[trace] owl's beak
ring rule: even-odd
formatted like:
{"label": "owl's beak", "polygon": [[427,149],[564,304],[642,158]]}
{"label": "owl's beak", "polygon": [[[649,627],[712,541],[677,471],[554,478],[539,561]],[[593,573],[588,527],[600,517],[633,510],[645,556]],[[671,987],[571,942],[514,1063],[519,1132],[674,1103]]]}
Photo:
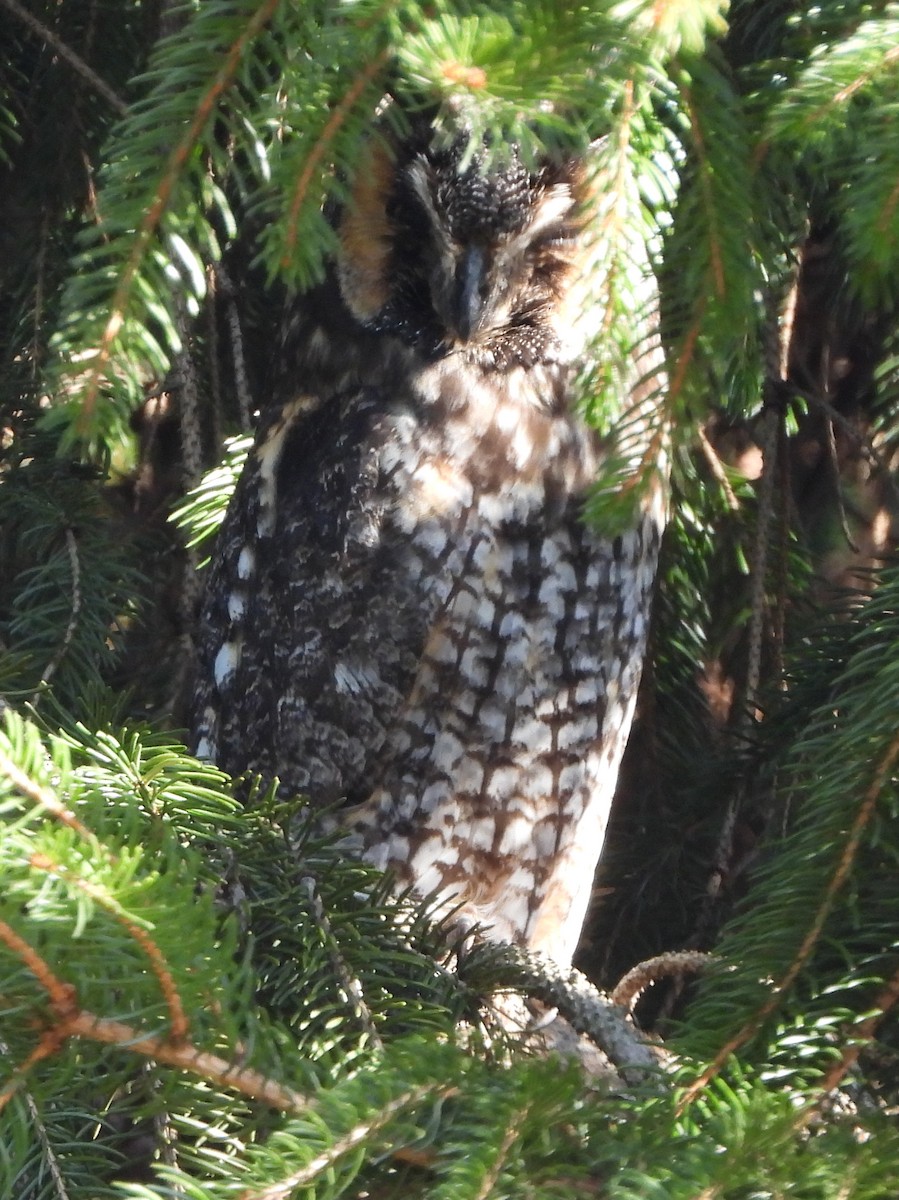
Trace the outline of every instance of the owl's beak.
{"label": "owl's beak", "polygon": [[454,330],[462,342],[468,342],[481,325],[485,308],[485,297],[486,258],[483,248],[477,245],[469,245],[464,250],[457,263],[454,281],[451,318]]}

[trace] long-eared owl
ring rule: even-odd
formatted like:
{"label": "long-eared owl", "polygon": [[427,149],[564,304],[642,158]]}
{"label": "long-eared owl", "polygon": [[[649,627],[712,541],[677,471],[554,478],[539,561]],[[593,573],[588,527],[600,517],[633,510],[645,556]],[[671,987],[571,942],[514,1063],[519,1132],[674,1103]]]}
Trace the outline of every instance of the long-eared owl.
{"label": "long-eared owl", "polygon": [[300,299],[285,322],[279,356],[282,368],[224,523],[208,582],[198,641],[197,752],[236,774],[249,770],[341,812],[349,837],[366,859],[424,895],[438,892],[465,922],[570,964],[584,918],[639,681],[661,525],[661,504],[647,504],[632,529],[612,538],[590,527],[582,509],[601,462],[601,443],[576,410],[573,393],[585,346],[603,318],[591,299],[590,230],[583,165],[571,160],[526,166],[514,148],[500,164],[418,133],[397,141],[374,140],[337,225],[339,251],[324,283]]}

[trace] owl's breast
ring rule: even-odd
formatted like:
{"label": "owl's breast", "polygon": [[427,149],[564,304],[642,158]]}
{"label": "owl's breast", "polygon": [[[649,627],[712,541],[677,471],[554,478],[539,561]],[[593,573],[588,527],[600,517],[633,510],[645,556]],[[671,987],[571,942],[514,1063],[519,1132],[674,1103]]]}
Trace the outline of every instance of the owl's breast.
{"label": "owl's breast", "polygon": [[[576,857],[597,853],[639,682],[660,526],[653,513],[621,537],[607,538],[584,522],[583,502],[597,465],[592,434],[574,418],[545,406],[515,406],[484,383],[457,406],[451,392],[438,422],[410,422],[404,434],[393,439],[382,465],[393,489],[391,537],[403,547],[404,571],[421,582],[431,615],[415,675],[387,735],[385,768],[358,820],[369,859],[425,893],[436,890],[463,903],[474,919],[494,924],[495,935],[542,943],[541,923],[567,939],[583,917],[584,871],[578,869],[576,897],[570,886]],[[551,947],[562,959],[573,947]]]}

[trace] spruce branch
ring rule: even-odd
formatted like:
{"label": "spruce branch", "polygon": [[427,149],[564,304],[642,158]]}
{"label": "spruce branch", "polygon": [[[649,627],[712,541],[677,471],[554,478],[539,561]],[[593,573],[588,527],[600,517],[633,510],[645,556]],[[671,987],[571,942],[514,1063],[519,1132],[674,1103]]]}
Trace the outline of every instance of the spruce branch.
{"label": "spruce branch", "polygon": [[[839,88],[821,104],[803,117],[803,127],[814,126],[832,114],[833,110],[842,106],[857,93],[866,87],[880,74],[886,71],[899,60],[899,45],[889,49],[867,69],[861,71],[853,78]],[[863,28],[858,33],[863,35]],[[832,57],[835,51],[831,49]]]}
{"label": "spruce branch", "polygon": [[313,917],[327,945],[332,966],[356,1020],[374,1047],[383,1049],[383,1044],[375,1025],[358,976],[353,972],[341,953],[315,880],[312,876],[306,875],[300,881],[300,887],[306,892]]}
{"label": "spruce branch", "polygon": [[42,853],[33,853],[28,864],[33,868],[56,876],[88,897],[114,918],[137,944],[150,962],[151,970],[158,982],[170,1017],[169,1040],[176,1045],[188,1040],[189,1023],[171,971],[160,949],[146,931],[131,918],[107,891],[66,869]]}
{"label": "spruce branch", "polygon": [[218,1086],[227,1088],[277,1109],[297,1113],[308,1109],[311,1099],[252,1069],[224,1059],[184,1040],[175,1043],[171,1038],[146,1033],[132,1025],[97,1015],[78,1006],[76,986],[62,981],[39,952],[0,918],[0,940],[27,967],[47,994],[56,1021],[42,1031],[36,1047],[15,1070],[10,1080],[0,1093],[0,1112],[20,1087],[27,1073],[39,1062],[56,1054],[69,1039],[80,1038],[119,1048],[199,1076]]}
{"label": "spruce branch", "polygon": [[282,269],[287,269],[292,262],[296,246],[299,218],[307,197],[310,184],[330,144],[366,90],[382,71],[390,57],[388,49],[382,49],[360,73],[335,106],[316,141],[310,150],[287,206],[286,225],[281,263]]}
{"label": "spruce branch", "polygon": [[897,181],[889,191],[876,222],[878,233],[886,235],[895,221],[897,206],[899,206],[899,181]]}
{"label": "spruce branch", "polygon": [[[366,1143],[383,1130],[402,1112],[429,1100],[444,1100],[458,1093],[457,1085],[434,1082],[413,1088],[382,1105],[377,1116],[357,1124],[326,1150],[303,1167],[273,1184],[258,1189],[254,1187],[241,1192],[238,1200],[288,1200],[300,1187],[309,1185],[342,1158]],[[402,1147],[391,1152],[393,1157],[404,1159]]]}
{"label": "spruce branch", "polygon": [[110,106],[121,116],[127,113],[127,105],[105,81],[62,39],[16,0],[0,0],[3,6],[57,52],[89,86],[105,99]]}
{"label": "spruce branch", "polygon": [[34,1127],[41,1145],[43,1154],[52,1178],[57,1200],[71,1200],[65,1181],[62,1168],[37,1105],[32,1095],[26,1091],[24,1098]]}
{"label": "spruce branch", "polygon": [[531,1110],[532,1105],[525,1105],[511,1114],[507,1121],[505,1130],[501,1141],[495,1153],[494,1160],[485,1174],[480,1187],[475,1196],[474,1200],[488,1200],[498,1182],[509,1155],[513,1147],[522,1135],[522,1127]]}
{"label": "spruce branch", "polygon": [[863,1050],[870,1044],[883,1020],[899,1001],[899,970],[897,970],[872,1001],[873,1012],[864,1020],[848,1031],[851,1040],[844,1048],[838,1061],[826,1072],[819,1085],[820,1098],[817,1104],[806,1109],[801,1116],[799,1126],[804,1128],[820,1109],[825,1097],[837,1088],[850,1070],[855,1066]]}
{"label": "spruce branch", "polygon": [[302,1094],[253,1069],[223,1058],[187,1042],[176,1046],[166,1038],[143,1033],[140,1029],[123,1022],[98,1016],[86,1010],[78,1010],[63,1021],[59,1029],[64,1038],[78,1037],[130,1051],[143,1057],[197,1076],[217,1086],[232,1090],[275,1109],[296,1114],[307,1110],[312,1102],[311,1097]]}
{"label": "spruce branch", "polygon": [[130,253],[119,275],[109,308],[109,315],[98,345],[92,354],[75,425],[76,436],[83,437],[90,428],[106,369],[112,358],[115,342],[124,321],[130,298],[140,270],[173,195],[175,188],[215,110],[224,95],[233,84],[245,52],[254,39],[262,33],[278,8],[280,0],[260,0],[258,7],[231,45],[225,50],[222,63],[212,81],[199,97],[187,128],[170,154],[149,205],[136,231]]}
{"label": "spruce branch", "polygon": [[708,1085],[723,1069],[730,1057],[750,1041],[767,1019],[775,1013],[782,1003],[784,996],[794,984],[813,953],[827,921],[857,859],[864,833],[873,818],[885,784],[899,757],[899,732],[890,741],[877,762],[871,779],[847,834],[838,859],[815,911],[813,920],[785,973],[771,986],[768,1000],[759,1007],[735,1034],[724,1043],[709,1064],[684,1092],[679,1105],[680,1113],[700,1097]]}
{"label": "spruce branch", "polygon": [[679,345],[673,368],[669,372],[669,386],[667,392],[667,399],[669,406],[673,407],[684,394],[690,370],[693,367],[703,326],[706,303],[703,299]]}
{"label": "spruce branch", "polygon": [[64,534],[71,575],[71,605],[70,614],[62,640],[58,649],[43,671],[38,690],[32,698],[32,707],[36,707],[39,702],[42,691],[46,688],[62,662],[71,645],[78,627],[83,601],[81,585],[81,567],[76,536],[72,527],[66,527]]}
{"label": "spruce branch", "polygon": [[712,286],[712,293],[720,299],[724,298],[727,288],[721,243],[719,208],[714,191],[715,169],[708,156],[702,117],[693,99],[691,87],[681,85],[681,96],[690,124],[693,146],[697,158],[700,192],[706,218],[704,226],[708,249],[709,276]]}
{"label": "spruce branch", "polygon": [[79,819],[74,812],[63,803],[54,792],[35,781],[12,760],[4,751],[0,750],[0,770],[10,781],[19,793],[32,801],[54,819],[69,827],[81,837],[92,842],[96,842],[95,836]]}

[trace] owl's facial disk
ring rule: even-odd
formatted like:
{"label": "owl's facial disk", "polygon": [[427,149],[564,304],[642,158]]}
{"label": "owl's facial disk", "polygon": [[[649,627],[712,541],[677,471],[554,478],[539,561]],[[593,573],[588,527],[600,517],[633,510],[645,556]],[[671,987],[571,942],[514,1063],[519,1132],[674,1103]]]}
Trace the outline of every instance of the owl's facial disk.
{"label": "owl's facial disk", "polygon": [[424,144],[389,149],[379,142],[356,180],[353,199],[340,224],[341,253],[338,266],[341,291],[348,308],[360,322],[437,355],[463,349],[494,365],[535,361],[555,351],[561,302],[568,290],[582,242],[583,173],[579,165],[571,162],[527,170],[515,154],[501,166],[488,166],[476,157],[463,168],[460,149],[438,150]]}
{"label": "owl's facial disk", "polygon": [[517,159],[504,169],[486,173],[476,161],[461,173],[455,172],[454,164],[436,164],[422,156],[407,169],[412,191],[426,219],[422,261],[431,305],[447,341],[464,345],[480,342],[513,323],[539,319],[540,311],[552,297],[566,269],[560,257],[551,262],[552,250],[573,239],[576,200],[568,183],[529,174]]}

